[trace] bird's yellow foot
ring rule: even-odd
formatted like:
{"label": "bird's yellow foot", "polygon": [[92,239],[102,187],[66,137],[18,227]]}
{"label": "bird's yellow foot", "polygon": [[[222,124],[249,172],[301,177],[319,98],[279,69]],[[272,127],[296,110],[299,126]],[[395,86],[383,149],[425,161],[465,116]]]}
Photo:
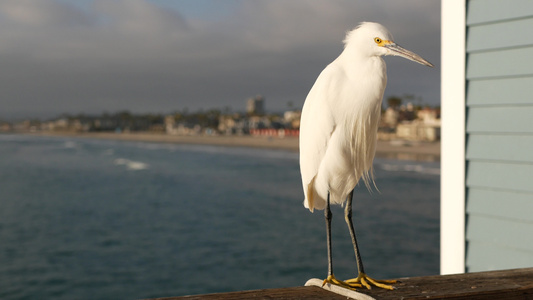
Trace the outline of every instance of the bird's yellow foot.
{"label": "bird's yellow foot", "polygon": [[361,283],[352,283],[350,284],[344,281],[343,281],[336,279],[334,275],[329,275],[323,282],[322,286],[323,286],[327,283],[339,286],[345,288],[353,290],[355,290],[355,288],[360,288],[362,287]]}
{"label": "bird's yellow foot", "polygon": [[345,281],[344,283],[349,285],[350,286],[356,286],[358,285],[359,287],[363,286],[367,288],[367,289],[371,289],[371,285],[381,288],[390,290],[394,290],[394,288],[391,284],[398,282],[395,280],[377,280],[373,279],[365,274],[366,273],[360,273],[357,278],[350,279]]}

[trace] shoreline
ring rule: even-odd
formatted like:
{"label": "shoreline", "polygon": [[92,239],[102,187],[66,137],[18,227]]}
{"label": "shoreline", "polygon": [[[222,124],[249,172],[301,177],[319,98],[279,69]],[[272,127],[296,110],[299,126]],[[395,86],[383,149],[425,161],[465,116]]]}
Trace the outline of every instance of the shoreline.
{"label": "shoreline", "polygon": [[[42,132],[38,133],[23,133],[25,134],[39,136],[58,136],[116,140],[146,142],[183,144],[220,146],[231,147],[247,147],[286,150],[296,152],[298,152],[298,137],[287,137],[283,138],[273,137],[233,136],[194,136],[172,135],[161,133],[148,133],[144,132],[126,133],[93,132],[87,133],[63,132]],[[440,161],[440,142],[422,142],[398,140],[387,141],[379,140],[377,144],[376,157],[383,158],[404,160],[427,161]]]}

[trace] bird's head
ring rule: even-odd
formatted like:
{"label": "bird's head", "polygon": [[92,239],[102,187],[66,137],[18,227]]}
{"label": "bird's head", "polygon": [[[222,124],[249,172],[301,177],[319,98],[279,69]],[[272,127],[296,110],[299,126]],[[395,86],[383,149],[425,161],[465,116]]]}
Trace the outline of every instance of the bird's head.
{"label": "bird's head", "polygon": [[394,42],[394,40],[390,32],[382,25],[378,23],[368,22],[363,22],[353,30],[348,32],[344,42],[346,48],[352,48],[351,51],[356,51],[361,55],[365,55],[370,57],[375,56],[393,55],[402,57],[433,68],[433,64],[432,64],[415,53],[405,49]]}

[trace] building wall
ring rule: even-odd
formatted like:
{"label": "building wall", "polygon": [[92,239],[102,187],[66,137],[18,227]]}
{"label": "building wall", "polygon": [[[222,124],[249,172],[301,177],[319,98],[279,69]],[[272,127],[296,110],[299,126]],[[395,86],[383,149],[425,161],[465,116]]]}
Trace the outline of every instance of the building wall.
{"label": "building wall", "polygon": [[470,272],[533,266],[533,0],[467,0],[466,25],[466,170],[466,271]]}

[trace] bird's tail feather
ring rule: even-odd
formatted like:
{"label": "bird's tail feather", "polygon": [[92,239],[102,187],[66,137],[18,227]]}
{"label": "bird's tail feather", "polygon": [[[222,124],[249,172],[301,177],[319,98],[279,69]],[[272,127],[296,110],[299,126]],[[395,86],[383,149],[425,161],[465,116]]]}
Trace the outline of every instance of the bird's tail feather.
{"label": "bird's tail feather", "polygon": [[307,188],[306,197],[304,201],[304,206],[310,210],[312,213],[314,210],[314,192],[313,188],[314,186],[314,182],[316,177],[317,176],[313,177],[309,184],[308,183]]}

